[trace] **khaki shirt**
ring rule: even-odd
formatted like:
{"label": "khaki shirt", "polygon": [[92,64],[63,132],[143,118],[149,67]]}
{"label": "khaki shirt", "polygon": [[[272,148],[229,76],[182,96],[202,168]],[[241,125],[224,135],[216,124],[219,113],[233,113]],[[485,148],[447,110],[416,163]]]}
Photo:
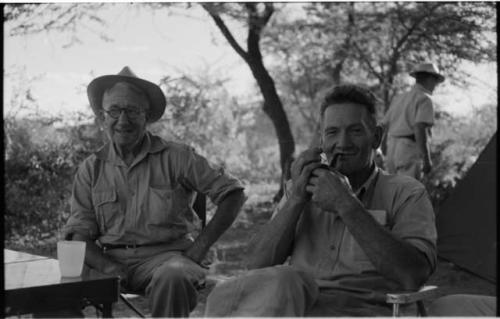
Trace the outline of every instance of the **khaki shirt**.
{"label": "khaki shirt", "polygon": [[[334,213],[324,211],[310,202],[301,215],[297,227],[296,234],[291,255],[290,264],[313,275],[320,287],[325,288],[336,288],[352,292],[364,298],[383,302],[385,298],[383,291],[393,291],[403,289],[395,282],[389,281],[380,274],[351,234],[339,216]],[[432,206],[424,186],[412,178],[406,176],[390,175],[379,169],[375,168],[370,177],[357,192],[364,206],[377,222],[397,237],[413,245],[427,257],[433,270],[436,266],[436,246],[437,234],[435,226],[435,218]],[[277,209],[286,203],[287,193]]]}
{"label": "khaki shirt", "polygon": [[387,112],[382,120],[383,124],[389,128],[387,133],[389,136],[398,137],[414,135],[415,123],[426,123],[430,125],[434,125],[434,104],[432,98],[432,93],[419,84],[415,84],[410,91],[400,94],[394,98]]}
{"label": "khaki shirt", "polygon": [[195,216],[191,208],[196,192],[206,194],[217,206],[226,195],[234,190],[243,188],[238,180],[224,173],[223,169],[212,165],[187,145],[165,141],[146,132],[140,152],[128,168],[117,154],[114,147],[109,143],[82,163],[75,177],[71,200],[71,215],[62,232],[65,234],[77,232],[106,244],[144,244],[185,242],[193,228]]}

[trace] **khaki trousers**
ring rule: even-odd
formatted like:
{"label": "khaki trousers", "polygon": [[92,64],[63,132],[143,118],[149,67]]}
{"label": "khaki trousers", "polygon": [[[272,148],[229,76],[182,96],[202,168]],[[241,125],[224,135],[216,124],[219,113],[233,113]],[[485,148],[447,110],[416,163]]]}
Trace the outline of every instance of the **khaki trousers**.
{"label": "khaki trousers", "polygon": [[159,246],[148,246],[132,249],[118,249],[108,250],[106,254],[123,264],[127,265],[128,270],[127,281],[127,290],[134,292],[143,292],[148,297],[152,317],[188,317],[190,312],[195,308],[197,301],[197,292],[192,279],[189,274],[191,273],[190,269],[181,268],[169,262],[172,257],[181,255],[181,251],[170,251],[171,247]]}
{"label": "khaki trousers", "polygon": [[216,286],[208,297],[205,312],[205,317],[283,317],[326,316],[330,317],[337,316],[391,316],[392,312],[389,305],[371,302],[354,293],[344,290],[328,288],[321,288],[310,274],[296,269],[291,266],[277,266],[252,270],[239,277],[230,279]]}
{"label": "khaki trousers", "polygon": [[422,180],[423,174],[422,175],[423,160],[418,149],[415,141],[407,138],[400,138],[389,136],[387,140],[387,145],[386,168],[389,173],[393,174],[397,174],[410,176],[418,180]]}

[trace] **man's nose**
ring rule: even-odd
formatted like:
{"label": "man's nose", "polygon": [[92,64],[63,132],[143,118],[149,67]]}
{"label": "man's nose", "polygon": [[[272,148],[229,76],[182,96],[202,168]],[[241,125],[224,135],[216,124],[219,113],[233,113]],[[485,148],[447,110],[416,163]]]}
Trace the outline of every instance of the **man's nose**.
{"label": "man's nose", "polygon": [[337,147],[340,148],[345,148],[350,146],[351,144],[351,142],[349,136],[346,132],[340,132],[338,135],[337,143]]}
{"label": "man's nose", "polygon": [[128,123],[129,121],[129,117],[128,119],[127,112],[124,110],[120,110],[120,114],[118,118],[118,123]]}

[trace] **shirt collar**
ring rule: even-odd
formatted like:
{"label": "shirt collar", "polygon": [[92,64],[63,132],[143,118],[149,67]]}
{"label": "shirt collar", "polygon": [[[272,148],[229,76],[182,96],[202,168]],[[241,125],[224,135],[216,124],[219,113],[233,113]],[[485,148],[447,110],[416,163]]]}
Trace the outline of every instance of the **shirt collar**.
{"label": "shirt collar", "polygon": [[[160,138],[151,134],[150,132],[146,132],[143,139],[140,151],[134,160],[134,162],[138,161],[145,157],[149,153],[155,153],[165,149],[169,146]],[[113,144],[109,141],[101,148],[95,153],[98,158],[102,160],[110,162],[116,165],[125,165],[121,158],[119,157]]]}
{"label": "shirt collar", "polygon": [[425,87],[418,83],[416,83],[415,86],[417,89],[422,91],[427,94],[432,95],[432,92],[425,88]]}

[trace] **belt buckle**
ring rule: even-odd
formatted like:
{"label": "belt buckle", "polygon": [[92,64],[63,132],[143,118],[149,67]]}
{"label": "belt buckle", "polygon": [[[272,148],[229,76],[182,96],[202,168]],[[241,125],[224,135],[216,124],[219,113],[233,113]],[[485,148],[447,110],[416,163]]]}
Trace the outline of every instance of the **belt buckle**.
{"label": "belt buckle", "polygon": [[135,249],[137,248],[137,244],[134,243],[134,244],[125,245],[125,248],[128,249]]}

